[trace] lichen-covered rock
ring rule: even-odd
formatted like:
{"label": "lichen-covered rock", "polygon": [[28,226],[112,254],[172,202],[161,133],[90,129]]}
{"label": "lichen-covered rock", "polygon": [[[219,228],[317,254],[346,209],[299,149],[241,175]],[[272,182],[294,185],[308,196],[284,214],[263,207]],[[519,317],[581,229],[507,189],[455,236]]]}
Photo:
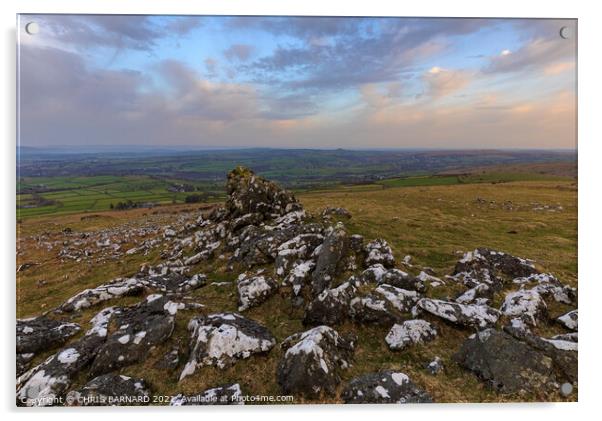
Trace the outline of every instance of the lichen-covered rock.
{"label": "lichen-covered rock", "polygon": [[518,340],[507,333],[493,329],[487,329],[474,334],[465,341],[458,352],[453,357],[456,362],[474,373],[496,391],[502,393],[530,392],[548,389],[556,382],[552,359],[541,352]]}
{"label": "lichen-covered rock", "polygon": [[268,329],[253,320],[244,317],[236,313],[217,313],[193,318],[187,327],[191,333],[190,356],[180,376],[180,380],[194,373],[197,367],[208,366],[215,366],[222,368],[232,365],[240,359],[245,359],[254,354],[268,352],[276,343],[275,339]]}
{"label": "lichen-covered rock", "polygon": [[395,264],[395,260],[391,249],[386,240],[382,239],[375,239],[367,244],[364,249],[366,255],[365,262],[365,266],[370,266],[376,264],[381,264],[387,268],[392,268]]}
{"label": "lichen-covered rock", "polygon": [[203,274],[196,274],[191,277],[188,277],[184,275],[172,272],[164,275],[152,276],[146,281],[148,282],[147,286],[159,292],[182,293],[196,289],[206,284],[207,277]]}
{"label": "lichen-covered rock", "polygon": [[17,378],[19,377],[29,369],[31,360],[32,360],[35,355],[34,353],[24,353],[20,354],[16,354],[16,374]]}
{"label": "lichen-covered rock", "polygon": [[150,396],[151,392],[146,382],[142,379],[114,374],[105,374],[97,377],[93,379],[80,389],[69,392],[65,399],[67,406],[125,406],[146,405],[150,403]]}
{"label": "lichen-covered rock", "polygon": [[561,324],[568,329],[575,331],[578,331],[578,310],[573,310],[557,318],[557,321]]}
{"label": "lichen-covered rock", "polygon": [[536,291],[530,290],[518,290],[507,294],[500,310],[505,316],[521,318],[526,323],[536,327],[538,321],[547,315],[547,307],[545,302],[541,296]]}
{"label": "lichen-covered rock", "polygon": [[468,272],[477,270],[488,269],[492,272],[496,272],[512,278],[525,277],[538,273],[531,261],[502,252],[493,250],[486,248],[480,248],[465,253],[463,257],[456,265],[454,273]]}
{"label": "lichen-covered rock", "polygon": [[317,295],[325,289],[329,288],[332,281],[342,270],[343,259],[348,252],[348,245],[349,241],[348,236],[343,225],[339,223],[333,229],[331,233],[327,235],[323,243],[320,247],[319,254],[318,254],[315,268],[312,274],[312,294]]}
{"label": "lichen-covered rock", "polygon": [[576,382],[578,375],[578,343],[573,341],[562,338],[553,338],[549,339],[540,337],[525,329],[518,329],[511,326],[505,326],[504,331],[548,357],[552,359],[557,379],[561,381]]}
{"label": "lichen-covered rock", "polygon": [[336,288],[326,289],[310,302],[305,311],[303,323],[307,325],[334,325],[342,322],[347,318],[349,311],[349,303],[354,296],[357,290],[354,283],[347,281]]}
{"label": "lichen-covered rock", "polygon": [[405,373],[390,371],[382,371],[380,372],[365,374],[351,380],[346,386],[342,393],[342,399],[347,404],[376,404],[431,403],[432,399],[429,394],[415,385]]}
{"label": "lichen-covered rock", "polygon": [[225,207],[229,218],[236,218],[251,213],[256,213],[270,217],[275,214],[279,216],[292,211],[301,209],[301,206],[292,193],[282,189],[274,183],[263,178],[255,175],[252,170],[239,166],[230,172],[227,177],[227,183],[226,188],[228,196]]}
{"label": "lichen-covered rock", "polygon": [[17,319],[16,324],[16,353],[21,354],[36,353],[42,351],[48,350],[54,347],[62,345],[71,337],[80,331],[80,326],[74,323],[59,321],[43,316],[35,318],[27,319]]}
{"label": "lichen-covered rock", "polygon": [[327,326],[319,326],[307,331],[295,334],[285,339],[281,346],[285,352],[278,366],[277,379],[283,394],[301,395],[311,397],[316,397],[323,393],[328,394],[334,394],[336,386],[341,382],[341,370],[348,368],[354,351],[354,342],[341,336],[333,329]]}
{"label": "lichen-covered rock", "polygon": [[351,300],[349,306],[349,315],[355,322],[385,325],[391,325],[403,319],[399,311],[393,306],[389,300],[373,295],[366,295],[368,296],[356,297]]}
{"label": "lichen-covered rock", "polygon": [[59,307],[59,311],[70,312],[81,310],[105,301],[124,296],[130,296],[142,294],[147,283],[137,278],[119,279],[119,278],[107,284],[104,284],[92,289],[87,289],[70,298],[63,304]]}
{"label": "lichen-covered rock", "polygon": [[395,324],[386,336],[385,340],[391,350],[402,350],[412,345],[424,343],[432,340],[436,337],[437,333],[436,329],[427,321],[419,319],[405,321],[401,324]]}
{"label": "lichen-covered rock", "polygon": [[118,309],[113,317],[116,328],[100,348],[90,370],[91,375],[96,376],[133,364],[138,363],[146,359],[151,348],[164,342],[170,337],[174,329],[175,315],[181,305],[171,301],[164,295],[156,294],[147,297],[144,301],[133,306]]}
{"label": "lichen-covered rock", "polygon": [[485,283],[480,283],[464,292],[455,299],[455,301],[461,304],[470,304],[475,303],[478,299],[485,300],[491,300],[493,297],[493,288],[489,285]]}
{"label": "lichen-covered rock", "polygon": [[420,314],[420,309],[458,325],[480,329],[494,325],[500,317],[500,311],[487,306],[470,304],[466,305],[437,299],[423,298],[417,302],[415,314]]}
{"label": "lichen-covered rock", "polygon": [[323,235],[314,233],[307,233],[298,235],[291,239],[281,244],[278,248],[278,252],[275,263],[275,273],[279,276],[284,276],[295,262],[299,260],[308,260],[314,251],[324,240]]}
{"label": "lichen-covered rock", "polygon": [[417,292],[395,287],[387,284],[381,284],[373,291],[377,294],[381,296],[393,306],[394,308],[403,313],[409,312],[422,296]]}
{"label": "lichen-covered rock", "polygon": [[366,269],[360,274],[359,278],[362,283],[382,283],[384,275],[387,273],[387,269],[381,264],[374,264]]}
{"label": "lichen-covered rock", "polygon": [[380,283],[391,285],[396,287],[408,290],[414,290],[420,292],[424,292],[426,289],[424,281],[418,277],[411,276],[405,272],[398,269],[390,269],[381,277]]}
{"label": "lichen-covered rock", "polygon": [[40,364],[26,372],[17,379],[16,401],[18,406],[50,406],[60,404],[62,399],[76,377],[93,361],[100,347],[104,342],[107,335],[108,324],[114,312],[111,307],[100,312],[91,320],[92,326],[81,339],[66,346]]}
{"label": "lichen-covered rock", "polygon": [[283,285],[292,287],[292,291],[294,296],[299,296],[304,288],[309,282],[311,278],[311,273],[315,266],[315,262],[312,260],[307,260],[305,261],[301,261],[294,263],[289,273],[283,282]]}
{"label": "lichen-covered rock", "polygon": [[254,276],[250,276],[246,273],[242,273],[237,280],[237,284],[239,311],[244,311],[252,307],[258,306],[266,300],[278,290],[278,284],[272,279],[260,274]]}
{"label": "lichen-covered rock", "polygon": [[207,405],[244,405],[240,385],[236,383],[209,389],[195,395],[184,395],[180,394],[173,397],[170,402],[170,406],[184,406]]}

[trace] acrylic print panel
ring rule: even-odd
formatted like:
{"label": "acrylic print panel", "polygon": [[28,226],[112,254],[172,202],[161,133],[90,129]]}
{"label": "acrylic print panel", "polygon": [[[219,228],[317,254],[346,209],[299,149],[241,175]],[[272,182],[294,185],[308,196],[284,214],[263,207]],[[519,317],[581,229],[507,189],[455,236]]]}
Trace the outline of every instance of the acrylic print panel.
{"label": "acrylic print panel", "polygon": [[16,403],[21,406],[503,402],[577,401],[577,304],[576,19],[515,19],[60,15],[19,15],[18,20],[18,66]]}

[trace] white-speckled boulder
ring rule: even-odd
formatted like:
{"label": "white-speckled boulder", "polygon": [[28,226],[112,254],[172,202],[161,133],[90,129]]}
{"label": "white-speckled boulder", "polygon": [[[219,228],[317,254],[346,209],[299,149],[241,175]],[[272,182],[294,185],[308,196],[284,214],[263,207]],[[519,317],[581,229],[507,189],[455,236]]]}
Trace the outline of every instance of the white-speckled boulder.
{"label": "white-speckled boulder", "polygon": [[275,339],[268,329],[253,320],[244,317],[236,313],[217,313],[206,316],[199,316],[192,319],[189,323],[188,328],[191,333],[190,356],[180,376],[180,380],[194,373],[196,368],[204,366],[216,366],[220,368],[225,368],[232,365],[240,359],[245,359],[254,354],[267,353],[276,343]]}
{"label": "white-speckled boulder", "polygon": [[418,319],[404,321],[403,323],[394,325],[386,336],[385,340],[391,350],[402,350],[412,345],[424,343],[432,340],[436,337],[437,333],[436,329],[428,321]]}
{"label": "white-speckled boulder", "polygon": [[484,305],[477,305],[469,304],[467,305],[435,299],[427,298],[422,298],[417,304],[413,311],[415,315],[419,314],[424,311],[458,325],[480,329],[494,325],[500,317],[500,311]]}
{"label": "white-speckled boulder", "polygon": [[323,394],[332,395],[341,380],[341,370],[348,368],[354,351],[354,342],[341,336],[338,332],[327,326],[319,326],[307,331],[295,334],[285,339],[281,346],[284,352],[277,371],[277,379],[283,394],[300,395],[310,397],[317,397]]}

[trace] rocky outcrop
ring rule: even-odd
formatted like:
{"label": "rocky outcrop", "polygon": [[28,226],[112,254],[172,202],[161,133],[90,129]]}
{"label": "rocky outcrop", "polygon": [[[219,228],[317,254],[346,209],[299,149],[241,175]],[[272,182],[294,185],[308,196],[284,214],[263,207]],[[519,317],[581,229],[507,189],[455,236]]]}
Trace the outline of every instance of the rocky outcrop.
{"label": "rocky outcrop", "polygon": [[227,217],[232,219],[240,217],[247,214],[258,214],[267,219],[274,215],[278,216],[301,209],[300,205],[293,194],[282,189],[274,183],[256,175],[253,171],[247,168],[239,166],[228,174],[227,179],[226,189],[228,196],[225,207],[227,212]]}
{"label": "rocky outcrop", "polygon": [[354,350],[354,342],[339,335],[337,331],[327,326],[319,326],[304,332],[295,334],[285,339],[281,345],[284,354],[278,366],[277,379],[283,394],[303,395],[309,397],[316,397],[322,394],[334,394],[336,386],[341,382],[341,371],[349,367]]}
{"label": "rocky outcrop", "polygon": [[342,393],[342,399],[347,404],[377,404],[430,403],[432,400],[428,393],[416,386],[405,373],[390,371],[383,371],[379,372],[366,374],[351,380],[346,386]]}
{"label": "rocky outcrop", "polygon": [[276,342],[273,336],[265,327],[254,321],[246,318],[236,313],[218,313],[205,316],[199,316],[192,319],[188,326],[191,336],[190,346],[191,350],[190,357],[180,376],[180,380],[194,373],[196,368],[204,366],[215,366],[222,368],[233,365],[240,359],[245,359],[255,354],[268,352],[274,346]]}

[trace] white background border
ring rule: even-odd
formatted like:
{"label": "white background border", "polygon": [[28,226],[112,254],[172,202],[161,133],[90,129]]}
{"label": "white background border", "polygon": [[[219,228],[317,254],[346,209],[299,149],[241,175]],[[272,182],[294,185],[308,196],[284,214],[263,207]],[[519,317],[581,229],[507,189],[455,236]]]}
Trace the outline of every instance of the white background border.
{"label": "white background border", "polygon": [[[361,1],[343,0],[263,1],[139,0],[1,0],[0,4],[3,42],[1,46],[2,96],[0,103],[2,138],[2,216],[1,267],[5,276],[2,280],[3,294],[2,308],[4,340],[0,346],[3,366],[0,395],[1,409],[7,415],[34,419],[79,419],[102,420],[119,415],[163,419],[167,416],[209,418],[237,417],[248,419],[305,420],[316,417],[341,417],[363,420],[373,415],[387,417],[456,419],[505,420],[515,416],[545,417],[546,421],[558,419],[567,420],[596,413],[600,392],[601,311],[600,306],[602,278],[600,274],[598,256],[601,252],[602,179],[600,175],[602,155],[600,125],[602,114],[600,107],[602,68],[600,61],[602,16],[597,9],[595,1],[551,0],[539,2],[519,0],[472,1],[468,0],[422,0],[406,2],[378,0]],[[389,406],[317,406],[222,408],[116,409],[52,409],[38,410],[14,409],[15,288],[15,79],[16,13],[104,13],[165,14],[330,15],[498,17],[536,17],[579,18],[579,50],[579,247],[580,337],[579,404],[447,404],[397,407]]]}

